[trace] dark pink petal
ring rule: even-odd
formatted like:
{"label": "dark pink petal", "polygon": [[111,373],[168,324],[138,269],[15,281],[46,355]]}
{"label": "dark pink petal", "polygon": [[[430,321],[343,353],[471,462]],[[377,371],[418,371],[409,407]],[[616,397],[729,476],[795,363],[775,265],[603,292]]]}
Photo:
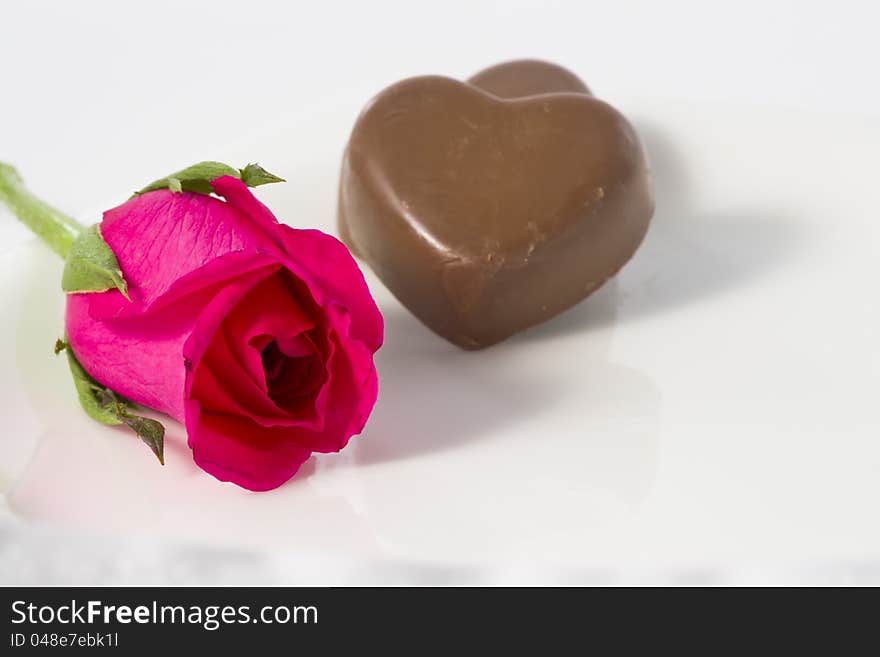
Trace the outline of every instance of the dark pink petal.
{"label": "dark pink petal", "polygon": [[276,488],[292,477],[311,454],[310,450],[288,440],[280,439],[279,434],[286,429],[269,429],[263,428],[244,417],[228,415],[217,415],[200,411],[197,400],[189,400],[187,404],[187,428],[189,445],[193,452],[193,458],[197,465],[221,481],[228,481],[253,491],[264,491]]}
{"label": "dark pink petal", "polygon": [[319,291],[324,304],[335,303],[346,309],[351,318],[350,337],[363,342],[372,353],[378,350],[383,342],[383,319],[368,288],[363,275],[347,248],[336,238],[317,230],[303,230],[281,225],[279,231],[285,249],[295,263],[294,270]]}
{"label": "dark pink petal", "polygon": [[337,311],[333,319],[329,338],[333,348],[327,361],[329,377],[319,409],[323,422],[322,428],[309,436],[307,445],[315,452],[335,452],[341,450],[352,436],[360,432],[377,399],[378,387],[372,354],[361,342],[347,338],[348,316]]}
{"label": "dark pink petal", "polygon": [[291,339],[315,326],[315,319],[308,316],[294,295],[293,289],[288,285],[286,277],[279,274],[265,280],[248,294],[229,314],[224,321],[224,327],[228,336],[234,336],[233,350],[240,348],[255,349],[249,345],[255,337],[263,335]]}
{"label": "dark pink petal", "polygon": [[209,412],[241,415],[250,418],[262,426],[296,426],[314,430],[323,425],[312,403],[294,411],[279,407],[267,394],[262,367],[260,372],[262,385],[257,385],[249,373],[245,371],[232,351],[221,327],[197,366],[194,375],[190,395],[199,401],[203,409]]}
{"label": "dark pink petal", "polygon": [[265,426],[274,426],[285,420],[286,416],[269,398],[264,391],[260,390],[249,378],[242,377],[236,363],[213,354],[214,349],[213,344],[199,364],[193,378],[191,393],[193,398],[199,400],[201,407],[208,412],[240,415],[251,418]]}

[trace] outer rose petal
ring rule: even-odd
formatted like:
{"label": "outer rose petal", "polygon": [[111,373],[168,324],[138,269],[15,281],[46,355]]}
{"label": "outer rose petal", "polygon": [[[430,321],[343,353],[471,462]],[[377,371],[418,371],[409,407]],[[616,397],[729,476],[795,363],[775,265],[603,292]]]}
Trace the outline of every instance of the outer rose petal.
{"label": "outer rose petal", "polygon": [[[139,306],[148,306],[168,291],[178,280],[222,255],[238,251],[278,251],[274,240],[249,215],[218,199],[201,194],[160,190],[134,197],[122,205],[106,212],[101,225],[102,236],[116,255],[127,283],[130,296]],[[124,305],[128,303],[119,293],[100,296],[114,297]]]}
{"label": "outer rose petal", "polygon": [[194,461],[207,472],[222,481],[229,481],[252,491],[265,491],[278,487],[292,477],[311,454],[310,450],[279,438],[278,433],[284,429],[268,429],[259,427],[246,418],[227,415],[218,415],[201,412],[196,400],[188,400],[187,405],[187,428],[189,445],[193,452]]}
{"label": "outer rose petal", "polygon": [[295,229],[285,225],[280,225],[280,235],[284,246],[291,259],[298,264],[297,270],[321,290],[324,300],[334,302],[347,309],[351,320],[349,336],[363,343],[373,353],[380,348],[383,340],[383,319],[368,288],[363,275],[347,248],[336,238],[320,231]]}
{"label": "outer rose petal", "polygon": [[329,388],[323,409],[324,425],[321,431],[309,436],[307,444],[316,452],[336,452],[345,447],[351,437],[360,432],[377,399],[378,385],[372,354],[362,343],[348,338],[348,315],[337,310],[331,317],[332,327],[330,338],[335,348],[327,363],[330,374]]}
{"label": "outer rose petal", "polygon": [[253,195],[249,188],[239,179],[226,175],[211,181],[212,186],[217,194],[225,198],[229,206],[249,216],[255,225],[259,226],[269,238],[278,244],[277,229],[279,222],[273,213]]}

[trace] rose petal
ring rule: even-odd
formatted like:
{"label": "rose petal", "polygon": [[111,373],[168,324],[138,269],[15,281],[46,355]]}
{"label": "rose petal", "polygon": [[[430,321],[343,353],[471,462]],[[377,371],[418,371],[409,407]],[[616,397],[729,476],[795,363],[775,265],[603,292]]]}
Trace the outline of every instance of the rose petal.
{"label": "rose petal", "polygon": [[320,290],[322,299],[338,303],[348,309],[353,319],[351,336],[364,342],[371,351],[376,351],[382,344],[383,320],[369,291],[362,273],[349,251],[338,239],[319,230],[295,229],[279,222],[272,212],[253,195],[248,187],[239,180],[230,176],[225,176],[211,181],[216,193],[224,197],[230,205],[247,214],[282,246],[295,264],[292,269],[305,280],[310,281],[314,289]]}
{"label": "rose petal", "polygon": [[234,336],[231,346],[234,351],[246,349],[254,350],[250,343],[253,338],[262,335],[269,335],[277,338],[290,339],[315,327],[315,320],[307,314],[295,297],[293,289],[288,285],[286,276],[279,274],[266,279],[252,290],[229,314],[223,322],[227,335]]}
{"label": "rose petal", "polygon": [[260,227],[276,246],[281,246],[278,237],[278,228],[279,222],[273,213],[253,195],[249,188],[239,179],[227,175],[215,179],[211,183],[215,193],[225,198],[230,206],[247,215],[252,219],[255,225]]}
{"label": "rose petal", "polygon": [[307,404],[293,412],[280,407],[244,372],[232,353],[221,329],[199,363],[193,377],[191,396],[198,400],[205,411],[221,414],[237,414],[251,419],[263,427],[284,426],[294,426],[312,430],[320,429],[324,424],[312,404]]}
{"label": "rose petal", "polygon": [[228,481],[253,491],[265,491],[278,487],[292,477],[311,454],[311,451],[287,440],[280,440],[277,434],[284,429],[263,429],[246,418],[201,412],[197,401],[191,399],[187,404],[187,423],[188,441],[193,453],[193,458],[197,465],[221,481]]}
{"label": "rose petal", "polygon": [[348,314],[337,311],[331,319],[332,325],[328,337],[332,348],[327,359],[328,382],[323,391],[323,396],[315,403],[323,421],[321,428],[310,435],[306,444],[315,452],[335,452],[341,450],[353,435],[360,432],[377,399],[378,385],[371,352],[362,343],[345,338],[348,328]]}
{"label": "rose petal", "polygon": [[[216,308],[215,312],[225,314],[241,294],[274,271],[276,267],[263,267],[242,275],[232,283],[222,282],[212,286],[207,285],[173,303],[147,314],[94,321],[93,306],[104,294],[68,294],[65,327],[68,341],[81,364],[99,383],[136,402],[168,414],[178,420],[182,419],[187,375],[184,346],[190,339],[197,323],[197,312],[204,308]],[[190,366],[195,365],[199,359],[190,359]]]}
{"label": "rose petal", "polygon": [[368,288],[363,275],[347,248],[336,238],[320,231],[295,229],[282,224],[279,231],[284,247],[296,264],[291,267],[314,289],[319,290],[323,303],[334,302],[345,308],[351,317],[350,337],[362,341],[372,353],[378,350],[383,342],[383,319]]}
{"label": "rose petal", "polygon": [[102,236],[116,255],[128,286],[129,294],[133,300],[147,307],[163,295],[180,279],[222,255],[243,250],[254,251],[277,250],[275,243],[250,216],[222,200],[201,194],[161,190],[140,195],[105,213],[101,225]]}

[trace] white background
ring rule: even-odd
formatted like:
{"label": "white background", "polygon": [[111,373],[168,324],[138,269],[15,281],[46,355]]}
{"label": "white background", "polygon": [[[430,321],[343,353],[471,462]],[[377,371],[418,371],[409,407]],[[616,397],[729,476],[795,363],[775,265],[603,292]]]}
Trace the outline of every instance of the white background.
{"label": "white background", "polygon": [[712,99],[874,114],[880,109],[880,86],[876,83],[878,6],[871,1],[709,2],[549,2],[286,2],[94,2],[4,2],[0,22],[0,56],[3,66],[0,142],[5,160],[14,161],[38,189],[68,208],[79,209],[112,191],[200,153],[209,153],[222,140],[236,139],[308,98],[344,96],[347,87],[362,86],[378,90],[399,78],[431,72],[463,78],[495,61],[532,56],[558,62],[577,71],[602,98],[631,97]]}
{"label": "white background", "polygon": [[[114,434],[87,459],[63,446],[100,433],[80,417],[55,364],[36,362],[40,347],[25,332],[49,341],[60,318],[60,297],[41,313],[17,291],[21,262],[37,257],[48,282],[25,287],[53,299],[56,266],[6,214],[0,218],[5,304],[24,319],[5,333],[4,394],[7,454],[3,475],[10,508],[0,538],[4,582],[355,582],[878,581],[879,566],[880,434],[874,413],[878,392],[877,150],[880,121],[876,3],[868,2],[319,2],[4,2],[0,14],[0,159],[15,163],[34,191],[82,217],[160,175],[200,159],[253,158],[288,178],[289,187],[263,195],[292,224],[332,228],[334,171],[351,122],[370,94],[401,78],[429,72],[464,77],[503,59],[538,56],[574,69],[598,95],[623,109],[643,133],[655,170],[659,208],[649,241],[621,278],[568,317],[483,355],[460,354],[422,329],[370,278],[389,323],[388,342],[379,361],[384,388],[371,429],[344,459],[320,461],[306,482],[263,497],[245,496],[173,464],[160,473]],[[510,412],[517,388],[485,393],[461,379],[486,379],[489,386],[525,375],[559,381],[592,401],[582,416],[579,398]],[[57,408],[67,433],[32,445],[51,417],[35,400]],[[392,428],[430,425],[426,438],[395,435]],[[11,474],[21,461],[32,463],[28,476]],[[244,518],[259,519],[239,532],[229,529]],[[45,383],[21,372],[31,363]],[[482,416],[511,415],[497,426]],[[584,430],[596,443],[573,442]],[[422,380],[424,396],[407,392]],[[56,531],[69,549],[59,554]]]}

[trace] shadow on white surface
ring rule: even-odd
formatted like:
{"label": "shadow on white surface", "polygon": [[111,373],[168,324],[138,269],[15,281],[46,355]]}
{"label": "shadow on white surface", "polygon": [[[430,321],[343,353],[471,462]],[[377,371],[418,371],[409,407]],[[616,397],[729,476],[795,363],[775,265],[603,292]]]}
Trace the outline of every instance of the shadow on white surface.
{"label": "shadow on white surface", "polygon": [[[637,128],[647,150],[652,170],[656,207],[649,231],[639,250],[618,275],[581,303],[550,321],[526,332],[521,338],[528,341],[544,340],[559,336],[589,332],[608,325],[646,320],[659,315],[674,312],[716,296],[730,293],[784,267],[789,259],[797,256],[801,246],[806,243],[805,226],[784,213],[761,207],[752,208],[747,197],[734,207],[700,208],[692,194],[694,181],[701,173],[688,167],[687,160],[673,139],[660,127],[648,122],[637,122]],[[625,292],[621,292],[620,279],[626,281]]]}
{"label": "shadow on white surface", "polygon": [[380,375],[380,401],[363,435],[357,439],[356,459],[361,465],[430,454],[492,437],[507,426],[520,422],[558,401],[561,395],[542,374],[517,371],[516,363],[505,357],[504,346],[480,352],[464,352],[436,336],[400,307],[385,313],[386,342],[376,359]]}

